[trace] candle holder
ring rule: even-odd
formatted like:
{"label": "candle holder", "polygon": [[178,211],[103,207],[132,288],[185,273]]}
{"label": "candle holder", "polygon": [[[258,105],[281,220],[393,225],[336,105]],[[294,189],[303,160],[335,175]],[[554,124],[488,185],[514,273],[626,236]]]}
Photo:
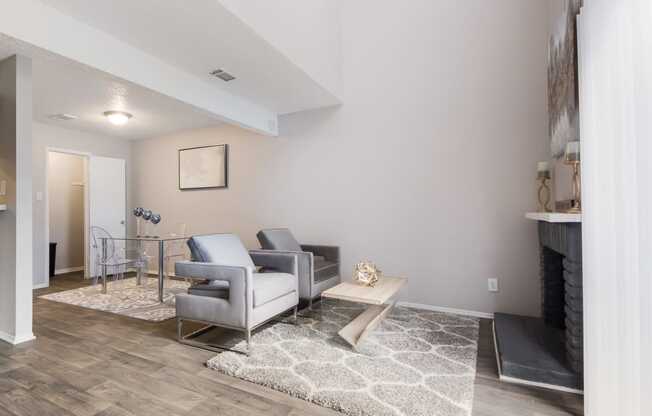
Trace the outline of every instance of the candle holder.
{"label": "candle holder", "polygon": [[[141,207],[133,209],[133,213],[137,218],[137,231],[136,236],[140,238],[158,238],[157,232],[157,226],[161,221],[161,216],[152,212],[151,210],[145,209]],[[149,229],[149,225],[150,221],[153,225],[154,229],[153,231],[154,235],[150,235]]]}
{"label": "candle holder", "polygon": [[158,238],[159,237],[157,233],[157,225],[161,222],[161,218],[160,214],[152,214],[150,221],[153,225],[154,231],[154,235],[151,237],[156,238]]}
{"label": "candle holder", "polygon": [[551,189],[548,184],[548,182],[551,178],[550,171],[546,170],[547,171],[539,171],[536,179],[540,182],[538,192],[538,196],[539,208],[540,212],[552,212],[549,205],[551,198]]}
{"label": "candle holder", "polygon": [[572,177],[572,191],[573,197],[571,201],[571,208],[566,211],[569,213],[581,213],[581,191],[580,168],[580,141],[574,141],[568,143],[566,147],[564,163],[572,168],[573,172]]}
{"label": "candle holder", "polygon": [[134,208],[133,213],[135,217],[136,215],[136,229],[137,227],[136,233],[136,237],[141,237],[141,218],[143,214],[144,210],[142,207],[136,207],[138,208]]}
{"label": "candle holder", "polygon": [[572,188],[573,198],[571,202],[571,208],[566,211],[569,213],[581,213],[581,184],[579,171],[580,163],[579,159],[576,161],[565,161],[565,164],[570,165],[573,171],[572,180]]}

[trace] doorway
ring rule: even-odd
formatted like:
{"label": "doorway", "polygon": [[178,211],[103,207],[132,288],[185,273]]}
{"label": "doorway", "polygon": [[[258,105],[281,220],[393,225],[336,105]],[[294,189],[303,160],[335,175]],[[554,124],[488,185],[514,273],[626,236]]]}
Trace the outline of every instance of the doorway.
{"label": "doorway", "polygon": [[[56,253],[53,257],[53,275],[47,278],[47,287],[52,278],[58,275],[76,273],[81,277],[88,279],[98,275],[100,270],[97,264],[99,256],[92,244],[90,231],[92,226],[100,227],[114,237],[125,238],[127,234],[126,223],[126,161],[122,159],[96,156],[89,153],[48,147],[46,158],[46,189],[45,241],[47,254],[52,242],[56,244]],[[45,255],[45,271],[49,276],[50,264],[50,255]]]}
{"label": "doorway", "polygon": [[88,255],[87,251],[88,221],[88,155],[55,150],[48,150],[47,157],[47,221],[48,249],[49,253],[46,257],[48,275],[50,280],[60,275],[67,275],[76,273],[84,277],[88,276]]}

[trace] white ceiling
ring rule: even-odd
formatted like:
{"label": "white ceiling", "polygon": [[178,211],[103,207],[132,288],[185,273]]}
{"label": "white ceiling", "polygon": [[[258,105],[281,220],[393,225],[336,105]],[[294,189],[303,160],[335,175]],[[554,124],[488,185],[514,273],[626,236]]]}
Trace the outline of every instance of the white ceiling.
{"label": "white ceiling", "polygon": [[[294,63],[263,39],[216,0],[165,0],[122,0],[100,1],[76,0],[40,0],[45,4],[55,8],[61,12],[113,36],[191,74],[214,83],[232,94],[246,98],[278,114],[283,114],[338,104],[340,100],[316,82]],[[209,76],[209,72],[220,67],[233,74],[237,79],[227,83]]]}
{"label": "white ceiling", "polygon": [[[216,116],[166,96],[83,65],[0,34],[0,60],[18,53],[31,57],[33,61],[33,103],[35,120],[68,128],[128,139],[144,139],[187,129],[207,127],[221,124]],[[109,110],[120,110],[134,114],[131,120],[126,126],[115,126],[109,123],[101,113]],[[64,113],[75,115],[79,119],[68,121],[54,121],[48,116]]]}

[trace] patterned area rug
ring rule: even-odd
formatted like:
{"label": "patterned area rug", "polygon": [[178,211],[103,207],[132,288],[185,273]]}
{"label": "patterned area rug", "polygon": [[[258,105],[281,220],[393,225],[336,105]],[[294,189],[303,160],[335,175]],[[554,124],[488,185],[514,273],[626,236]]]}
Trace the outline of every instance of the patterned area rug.
{"label": "patterned area rug", "polygon": [[[364,309],[361,305],[330,300],[316,304],[313,311],[304,310],[297,326],[289,323],[270,324],[252,335],[252,353],[249,357],[232,352],[221,353],[207,362],[207,366],[225,374],[272,388],[302,399],[354,416],[444,416],[471,415],[473,397],[479,323],[477,319],[442,313],[406,308],[396,308],[382,324],[363,341],[356,353],[336,333]],[[234,347],[245,348],[244,342],[240,341]]]}
{"label": "patterned area rug", "polygon": [[39,297],[49,300],[122,315],[149,321],[159,322],[175,317],[176,313],[174,301],[174,295],[186,291],[189,285],[183,281],[167,279],[165,283],[165,294],[163,303],[158,303],[158,290],[157,279],[149,278],[146,286],[137,286],[135,277],[122,280],[114,281],[107,283],[107,294],[101,294],[101,285],[87,286],[82,288],[49,294]]}

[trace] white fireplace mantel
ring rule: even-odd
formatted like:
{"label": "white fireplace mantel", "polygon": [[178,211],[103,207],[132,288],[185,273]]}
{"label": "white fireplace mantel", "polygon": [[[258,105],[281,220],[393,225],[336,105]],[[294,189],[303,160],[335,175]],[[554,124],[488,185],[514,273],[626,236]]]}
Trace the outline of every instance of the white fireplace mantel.
{"label": "white fireplace mantel", "polygon": [[556,212],[531,212],[524,215],[528,219],[553,223],[581,223],[582,221],[581,214],[566,213]]}

